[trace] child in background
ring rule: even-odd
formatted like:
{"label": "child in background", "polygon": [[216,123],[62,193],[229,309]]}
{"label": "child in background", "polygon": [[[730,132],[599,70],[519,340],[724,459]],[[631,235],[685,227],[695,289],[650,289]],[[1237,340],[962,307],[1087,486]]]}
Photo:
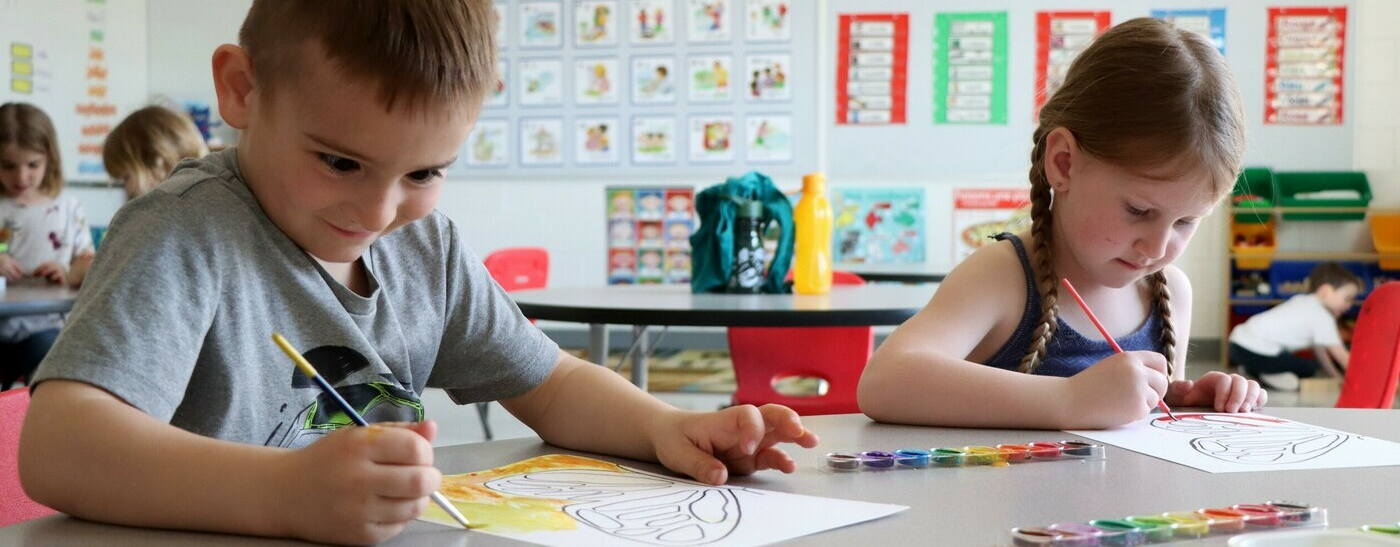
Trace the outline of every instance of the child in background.
{"label": "child in background", "polygon": [[[221,116],[241,132],[237,146],[180,165],[165,183],[121,208],[65,331],[38,372],[21,444],[20,470],[25,490],[38,502],[81,518],[129,525],[228,532],[350,544],[376,543],[396,534],[423,511],[441,476],[433,464],[434,421],[425,419],[421,394],[426,387],[443,388],[459,404],[496,400],[548,442],[566,448],[654,461],[713,485],[763,468],[794,472],[796,465],[775,443],[816,444],[793,411],[777,405],[732,407],[718,412],[684,412],[655,399],[607,369],[570,356],[524,318],[470,250],[453,222],[434,209],[444,185],[443,170],[452,165],[497,77],[490,0],[410,0],[358,3],[352,11],[327,0],[254,0],[235,45],[219,46],[212,61]],[[280,332],[376,427],[343,427],[345,420],[270,340]]]}
{"label": "child in background", "polygon": [[[0,273],[9,283],[30,276],[44,277],[49,283],[79,287],[93,257],[92,236],[78,201],[62,192],[64,183],[56,133],[50,119],[41,109],[25,103],[7,103],[0,106],[0,202],[0,242],[7,243],[7,250],[0,252]],[[20,377],[28,379],[57,337],[64,318],[57,313],[0,318],[0,389],[7,389]]]}
{"label": "child in background", "polygon": [[[1283,391],[1298,391],[1300,378],[1314,377],[1320,367],[1330,377],[1341,381],[1349,359],[1349,352],[1343,342],[1335,319],[1351,308],[1363,285],[1360,278],[1336,262],[1323,262],[1314,267],[1307,278],[1308,293],[1295,295],[1280,305],[1253,316],[1232,330],[1229,337],[1229,360],[1247,373],[1256,377],[1267,387]],[[1307,348],[1313,348],[1316,360],[1296,356],[1293,352]]]}
{"label": "child in background", "polygon": [[199,131],[188,117],[161,106],[149,106],[133,112],[115,127],[106,138],[103,148],[103,159],[106,170],[114,180],[122,181],[128,198],[133,199],[148,192],[168,176],[182,158],[201,158],[209,151]]}
{"label": "child in background", "polygon": [[[1163,398],[1171,406],[1206,406],[1222,412],[1245,412],[1261,407],[1267,398],[1256,383],[1238,375],[1209,372],[1195,381],[1185,380],[1185,349],[1177,340],[1190,332],[1191,290],[1188,278],[1174,265],[1199,224],[1231,190],[1244,152],[1244,119],[1230,70],[1215,48],[1195,34],[1155,19],[1141,18],[1124,22],[1100,36],[1074,60],[1063,85],[1041,109],[1031,159],[1032,228],[979,249],[951,272],[926,307],[896,330],[876,351],[862,377],[858,395],[862,411],[879,421],[930,425],[1059,429],[1109,428],[1142,418]],[[1117,355],[1081,309],[1060,290],[1061,278],[1068,278],[1126,352]]]}

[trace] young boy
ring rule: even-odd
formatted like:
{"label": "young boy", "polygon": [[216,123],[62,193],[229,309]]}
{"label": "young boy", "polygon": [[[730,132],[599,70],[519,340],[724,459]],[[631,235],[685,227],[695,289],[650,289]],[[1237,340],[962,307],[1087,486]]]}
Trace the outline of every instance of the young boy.
{"label": "young boy", "polygon": [[[1268,388],[1283,391],[1297,391],[1300,378],[1314,377],[1320,368],[1333,378],[1341,381],[1342,371],[1348,364],[1349,352],[1342,342],[1335,319],[1350,308],[1363,285],[1360,279],[1337,263],[1325,262],[1315,266],[1307,278],[1309,293],[1296,295],[1282,304],[1252,317],[1232,330],[1229,339],[1229,359],[1248,373],[1257,377]],[[1310,347],[1314,349],[1316,361],[1297,356],[1293,352]]]}
{"label": "young boy", "polygon": [[[431,460],[435,423],[424,419],[419,394],[427,387],[444,388],[459,404],[496,399],[548,442],[562,447],[654,461],[713,485],[760,469],[796,470],[777,442],[814,446],[817,440],[785,406],[737,407],[710,413],[679,411],[641,392],[612,372],[569,356],[527,322],[463,243],[453,223],[435,210],[446,166],[451,165],[496,77],[490,0],[398,0],[344,4],[322,0],[254,0],[236,45],[223,45],[214,52],[213,69],[222,119],[242,131],[237,147],[180,165],[167,182],[121,209],[63,334],[38,373],[19,459],[24,487],[34,500],[81,518],[131,525],[287,537],[346,544],[376,543],[392,536],[422,512],[441,479]],[[346,420],[270,341],[273,332],[283,333],[370,421],[404,423],[338,429]]]}

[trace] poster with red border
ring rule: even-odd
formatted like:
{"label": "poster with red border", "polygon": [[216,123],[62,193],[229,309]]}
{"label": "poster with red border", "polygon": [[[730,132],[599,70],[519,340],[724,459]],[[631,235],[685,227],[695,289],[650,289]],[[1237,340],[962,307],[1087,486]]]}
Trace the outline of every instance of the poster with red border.
{"label": "poster with red border", "polygon": [[952,216],[953,262],[958,263],[982,247],[994,241],[989,237],[1003,232],[1020,233],[1031,226],[1029,188],[1017,188],[962,188],[954,190],[954,207]]}
{"label": "poster with red border", "polygon": [[906,122],[906,96],[909,16],[905,13],[883,14],[845,14],[839,15],[836,76],[836,120],[837,125],[902,124]]}
{"label": "poster with red border", "polygon": [[1040,109],[1062,82],[1074,58],[1098,36],[1110,27],[1110,11],[1041,11],[1036,14],[1036,40],[1037,44],[1035,90],[1033,116],[1037,121]]}
{"label": "poster with red border", "polygon": [[1343,74],[1347,7],[1328,7],[1268,8],[1265,83],[1265,123],[1285,125],[1339,125],[1343,123]]}

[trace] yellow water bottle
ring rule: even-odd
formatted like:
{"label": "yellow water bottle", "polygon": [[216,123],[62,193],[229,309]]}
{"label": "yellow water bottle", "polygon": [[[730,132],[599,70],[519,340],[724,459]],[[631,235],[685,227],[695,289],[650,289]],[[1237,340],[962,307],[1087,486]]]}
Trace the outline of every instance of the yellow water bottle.
{"label": "yellow water bottle", "polygon": [[826,182],[823,172],[814,172],[803,177],[802,195],[793,214],[796,232],[794,271],[794,289],[797,294],[826,294],[830,289],[832,282],[831,247],[832,225],[832,210],[826,195]]}

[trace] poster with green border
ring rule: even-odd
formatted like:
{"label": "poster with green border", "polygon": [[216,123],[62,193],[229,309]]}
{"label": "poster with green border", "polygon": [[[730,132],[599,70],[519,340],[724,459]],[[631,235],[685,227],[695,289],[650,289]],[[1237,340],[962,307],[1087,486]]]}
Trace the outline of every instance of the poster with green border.
{"label": "poster with green border", "polygon": [[971,12],[967,13],[940,13],[935,15],[933,39],[933,120],[935,124],[1007,124],[1007,66],[1008,37],[1006,12]]}

